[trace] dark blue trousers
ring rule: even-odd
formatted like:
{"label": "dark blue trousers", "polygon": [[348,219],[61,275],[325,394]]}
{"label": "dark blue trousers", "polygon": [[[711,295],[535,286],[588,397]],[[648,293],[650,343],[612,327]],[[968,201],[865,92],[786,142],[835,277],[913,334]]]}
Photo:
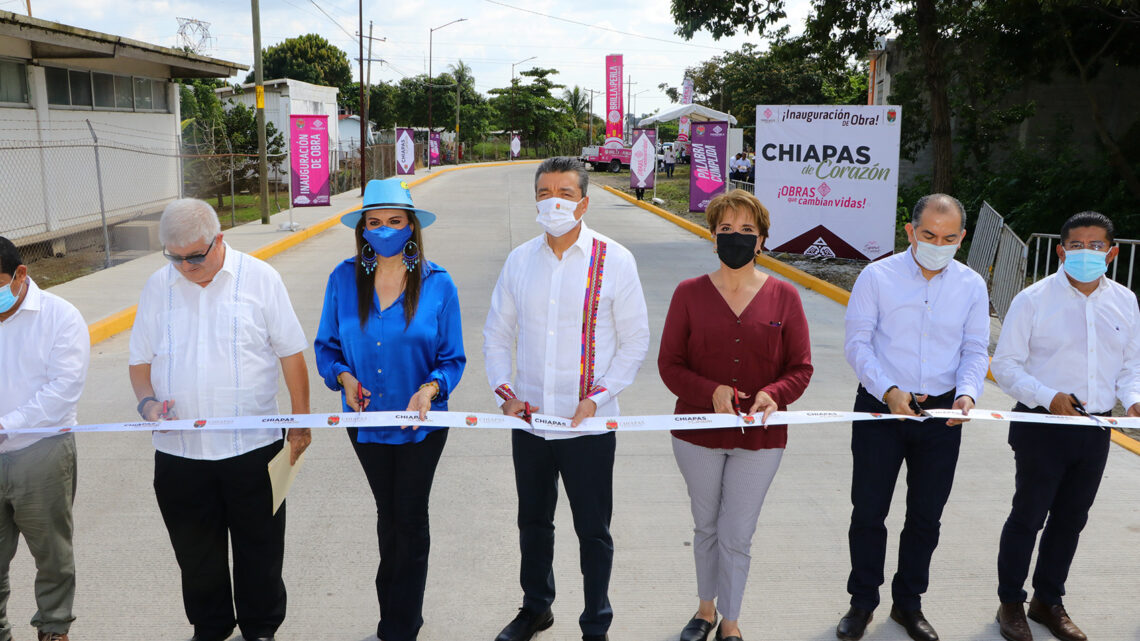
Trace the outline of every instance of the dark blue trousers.
{"label": "dark blue trousers", "polygon": [[554,549],[554,517],[558,494],[558,480],[561,475],[569,501],[579,545],[580,567],[583,577],[585,605],[579,620],[583,635],[603,635],[609,630],[613,615],[608,595],[608,589],[613,560],[613,542],[609,531],[613,501],[613,468],[617,437],[614,432],[566,439],[548,440],[520,430],[512,430],[512,448],[517,492],[519,501],[517,522],[519,527],[521,556],[520,583],[524,593],[523,607],[541,613],[551,606],[555,597],[555,583],[552,565]]}
{"label": "dark blue trousers", "polygon": [[[880,602],[879,589],[883,582],[887,537],[885,523],[901,466],[905,461],[907,489],[905,522],[900,536],[898,566],[892,582],[893,603],[905,611],[921,609],[921,596],[928,587],[930,562],[939,539],[941,514],[952,487],[961,438],[961,426],[949,427],[944,420],[929,419],[921,421],[878,420],[853,423],[851,447],[853,458],[851,497],[853,507],[849,536],[851,566],[847,588],[851,596],[851,606],[873,611]],[[887,406],[860,386],[854,406],[856,412],[889,412]],[[929,399],[923,406],[929,409],[946,409],[953,404],[953,391],[941,397]]]}
{"label": "dark blue trousers", "polygon": [[[1110,446],[1110,431],[1094,427],[1074,427],[1011,421],[1008,441],[1014,452],[1016,466],[1015,489],[1011,511],[1002,530],[998,555],[999,599],[1004,603],[1021,603],[1028,597],[1024,588],[1037,535],[1043,528],[1032,582],[1037,600],[1047,605],[1061,604],[1066,580],[1077,548],[1080,533],[1085,525],[1103,475]],[[1032,411],[1019,403],[1014,411]]]}

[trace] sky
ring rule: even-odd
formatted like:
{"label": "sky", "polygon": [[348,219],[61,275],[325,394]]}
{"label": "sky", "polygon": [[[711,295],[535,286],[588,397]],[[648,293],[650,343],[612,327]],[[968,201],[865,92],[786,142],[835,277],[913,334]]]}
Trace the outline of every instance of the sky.
{"label": "sky", "polygon": [[[751,41],[765,49],[765,44],[754,34],[741,34],[716,41],[705,31],[687,42],[675,34],[669,0],[439,0],[364,0],[364,33],[372,20],[373,38],[386,38],[385,42],[373,41],[373,60],[370,81],[393,81],[428,71],[429,30],[462,18],[466,19],[433,32],[431,52],[431,68],[436,75],[461,59],[472,68],[479,92],[510,85],[512,63],[536,57],[515,66],[515,73],[535,66],[558,69],[554,82],[604,92],[604,63],[606,54],[623,53],[626,76],[632,78],[633,105],[640,115],[670,106],[671,102],[657,85],[680,86],[685,69]],[[32,16],[165,46],[180,46],[178,17],[208,22],[211,39],[201,54],[252,66],[253,47],[250,3],[232,0],[31,0]],[[318,33],[348,54],[356,79],[358,50],[358,8],[354,0],[260,0],[262,48],[305,33]],[[801,31],[811,0],[786,0],[793,34]],[[0,10],[26,13],[26,0],[0,0]],[[601,102],[595,93],[595,113],[601,110]]]}

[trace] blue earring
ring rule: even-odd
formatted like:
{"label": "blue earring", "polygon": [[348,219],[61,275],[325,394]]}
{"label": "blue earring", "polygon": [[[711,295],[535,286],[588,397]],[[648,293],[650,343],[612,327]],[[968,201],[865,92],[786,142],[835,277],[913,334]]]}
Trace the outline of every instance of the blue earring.
{"label": "blue earring", "polygon": [[365,244],[361,251],[360,262],[365,274],[370,275],[374,272],[377,263],[377,259],[375,251],[369,244],[365,243]]}
{"label": "blue earring", "polygon": [[409,240],[403,248],[402,259],[407,271],[411,272],[419,262],[420,254],[418,246],[414,241]]}

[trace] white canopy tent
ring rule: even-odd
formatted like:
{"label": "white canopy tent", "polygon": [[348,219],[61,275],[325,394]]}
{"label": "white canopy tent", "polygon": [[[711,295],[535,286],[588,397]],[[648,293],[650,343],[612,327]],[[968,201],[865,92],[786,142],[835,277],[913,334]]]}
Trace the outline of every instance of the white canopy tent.
{"label": "white canopy tent", "polygon": [[718,111],[696,103],[684,105],[676,105],[659,113],[640,120],[637,126],[644,127],[674,120],[686,116],[695,121],[726,121],[733,125],[737,124],[737,119],[730,114]]}
{"label": "white canopy tent", "polygon": [[[718,111],[696,103],[676,105],[659,113],[650,116],[639,121],[637,126],[642,127],[653,125],[656,131],[658,125],[662,122],[667,122],[680,119],[687,116],[690,120],[699,122],[712,121],[726,121],[731,125],[737,124],[737,119],[730,114]],[[654,198],[656,202],[657,181],[656,176],[656,162],[655,164]],[[655,137],[660,145],[659,132]]]}

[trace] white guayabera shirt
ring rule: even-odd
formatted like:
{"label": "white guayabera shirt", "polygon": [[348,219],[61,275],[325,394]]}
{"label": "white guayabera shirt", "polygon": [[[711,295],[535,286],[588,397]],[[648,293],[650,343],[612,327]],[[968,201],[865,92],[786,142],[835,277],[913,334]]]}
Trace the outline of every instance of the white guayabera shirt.
{"label": "white guayabera shirt", "polygon": [[[152,385],[158,400],[175,400],[174,411],[181,419],[277,414],[279,359],[299,353],[308,345],[280,275],[269,264],[227,246],[223,267],[205,288],[183,277],[172,264],[155,271],[144,286],[130,340],[130,365],[150,364]],[[183,458],[215,460],[237,456],[282,439],[281,428],[244,430],[176,431],[153,434],[155,449]]]}
{"label": "white guayabera shirt", "polygon": [[[543,234],[521,245],[509,254],[494,290],[484,332],[484,357],[488,378],[500,404],[513,397],[539,406],[542,414],[571,418],[580,400],[589,396],[597,405],[596,416],[619,416],[617,395],[633,381],[648,351],[649,333],[646,304],[633,255],[620,244],[589,229],[583,221],[578,240],[557,259]],[[573,438],[577,433],[534,431],[548,439]],[[512,355],[516,360],[516,374],[512,382]]]}

